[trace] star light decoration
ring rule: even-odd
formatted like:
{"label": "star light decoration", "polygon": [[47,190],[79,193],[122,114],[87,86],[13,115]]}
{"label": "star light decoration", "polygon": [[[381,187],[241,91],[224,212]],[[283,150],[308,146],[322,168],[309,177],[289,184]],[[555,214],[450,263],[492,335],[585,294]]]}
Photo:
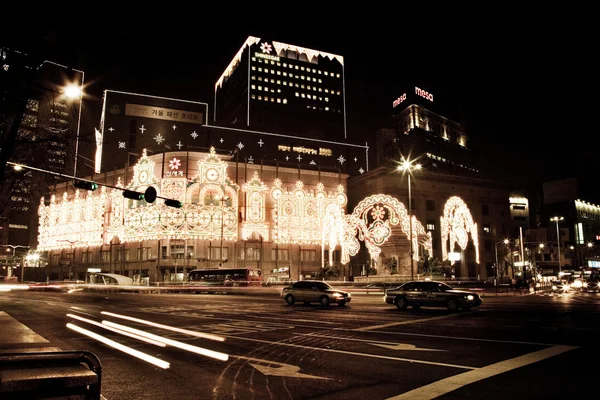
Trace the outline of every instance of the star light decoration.
{"label": "star light decoration", "polygon": [[173,158],[173,159],[169,161],[169,168],[172,170],[178,170],[181,165],[181,160],[177,159],[178,158]]}
{"label": "star light decoration", "polygon": [[161,133],[158,133],[154,138],[154,139],[157,143],[158,144],[160,145],[164,140],[165,142],[165,138],[162,137]]}
{"label": "star light decoration", "polygon": [[119,140],[118,144],[118,148],[121,149],[125,149],[126,147],[126,143],[124,142],[120,142]]}
{"label": "star light decoration", "polygon": [[189,135],[194,139],[195,139],[199,136],[197,132],[195,131],[194,131]]}
{"label": "star light decoration", "polygon": [[[479,245],[477,229],[477,225],[473,220],[472,216],[465,202],[459,196],[452,196],[445,204],[443,216],[440,217],[441,223],[441,228],[442,250],[443,260],[448,260],[448,252],[453,252],[456,244],[458,244],[462,250],[466,249],[468,242],[468,234],[471,233],[471,237],[475,248],[476,263],[480,264],[479,253]],[[451,263],[454,264],[455,260],[451,260]]]}

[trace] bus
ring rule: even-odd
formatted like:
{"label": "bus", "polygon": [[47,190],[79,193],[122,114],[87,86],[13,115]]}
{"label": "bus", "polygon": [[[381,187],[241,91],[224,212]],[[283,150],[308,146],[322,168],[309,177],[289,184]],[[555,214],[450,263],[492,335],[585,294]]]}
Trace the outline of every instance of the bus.
{"label": "bus", "polygon": [[261,276],[260,271],[252,268],[226,268],[222,269],[196,269],[189,272],[188,279],[189,283],[211,286],[252,286],[261,284]]}

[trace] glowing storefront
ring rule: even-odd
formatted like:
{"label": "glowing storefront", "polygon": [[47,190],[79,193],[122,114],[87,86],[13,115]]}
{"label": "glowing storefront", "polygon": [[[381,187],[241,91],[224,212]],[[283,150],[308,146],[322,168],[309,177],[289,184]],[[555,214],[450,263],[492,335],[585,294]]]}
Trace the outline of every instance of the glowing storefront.
{"label": "glowing storefront", "polygon": [[[64,279],[71,270],[74,277],[83,278],[88,267],[100,268],[103,273],[120,273],[134,278],[149,277],[151,282],[185,280],[185,272],[200,268],[239,267],[251,267],[261,270],[266,281],[272,274],[275,278],[297,279],[310,276],[325,264],[339,260],[343,251],[343,217],[347,200],[344,187],[347,175],[233,162],[211,148],[209,152],[172,152],[147,156],[146,151],[129,171],[121,170],[95,176],[94,180],[102,185],[98,191],[83,193],[79,191],[52,196],[48,204],[43,197],[39,207],[40,222],[38,250],[48,251],[50,279]],[[125,198],[122,190],[144,193],[152,185],[159,197],[153,203]],[[180,208],[167,207],[163,199],[176,199],[184,205]]]}

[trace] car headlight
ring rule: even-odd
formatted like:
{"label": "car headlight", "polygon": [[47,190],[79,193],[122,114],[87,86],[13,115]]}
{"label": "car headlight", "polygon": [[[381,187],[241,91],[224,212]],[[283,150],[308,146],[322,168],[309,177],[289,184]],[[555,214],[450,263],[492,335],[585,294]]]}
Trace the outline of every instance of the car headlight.
{"label": "car headlight", "polygon": [[557,286],[556,285],[552,285],[552,290],[557,290]]}
{"label": "car headlight", "polygon": [[467,294],[466,299],[470,301],[474,300],[475,297],[472,295],[468,295]]}
{"label": "car headlight", "polygon": [[333,297],[342,297],[344,296],[340,293],[335,292],[334,294],[333,292]]}

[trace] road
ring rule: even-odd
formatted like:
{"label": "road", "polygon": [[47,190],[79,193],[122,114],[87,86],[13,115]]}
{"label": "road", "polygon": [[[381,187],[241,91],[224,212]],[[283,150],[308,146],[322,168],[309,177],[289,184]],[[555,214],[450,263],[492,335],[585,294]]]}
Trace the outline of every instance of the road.
{"label": "road", "polygon": [[[81,292],[65,293],[13,291],[0,295],[0,310],[31,329],[49,342],[28,345],[55,346],[64,350],[82,349],[94,352],[102,361],[102,393],[107,400],[126,399],[374,399],[531,399],[574,398],[595,392],[594,380],[600,353],[598,344],[600,328],[600,294],[577,293],[561,295],[486,296],[480,309],[455,313],[433,308],[401,311],[384,303],[380,295],[355,295],[347,307],[308,305],[287,306],[276,292],[247,295],[96,293]],[[172,340],[164,347],[130,338],[93,324],[107,321],[157,335]],[[66,324],[73,324],[153,357],[149,360],[166,364],[157,366],[69,328]],[[194,331],[212,335],[217,338],[191,336]],[[172,327],[191,331],[176,332]]]}

